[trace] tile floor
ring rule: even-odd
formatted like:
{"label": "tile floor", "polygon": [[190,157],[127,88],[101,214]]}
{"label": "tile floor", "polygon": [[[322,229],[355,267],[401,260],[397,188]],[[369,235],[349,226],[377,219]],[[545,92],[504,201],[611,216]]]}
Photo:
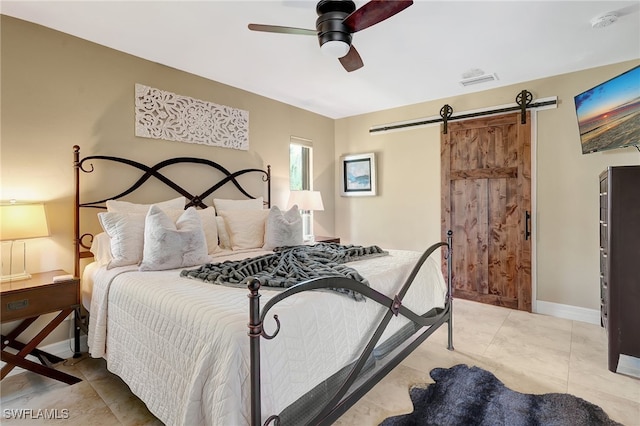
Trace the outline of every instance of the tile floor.
{"label": "tile floor", "polygon": [[[409,385],[432,382],[428,374],[433,367],[448,367],[461,363],[478,366],[491,371],[508,386],[517,391],[531,393],[568,392],[600,406],[615,420],[629,426],[640,426],[640,379],[607,371],[606,336],[604,330],[596,325],[515,311],[456,299],[454,322],[454,352],[446,349],[446,326],[439,330],[361,400],[338,420],[337,425],[376,425],[386,417],[413,411],[408,392]],[[161,424],[119,378],[107,372],[104,360],[84,358],[72,365],[60,365],[58,368],[85,379],[76,385],[70,386],[28,372],[8,377],[2,381],[0,388],[2,411],[2,424],[122,425],[157,425]],[[31,409],[35,418],[39,409],[57,409],[59,420],[51,421],[8,418],[11,409]]]}

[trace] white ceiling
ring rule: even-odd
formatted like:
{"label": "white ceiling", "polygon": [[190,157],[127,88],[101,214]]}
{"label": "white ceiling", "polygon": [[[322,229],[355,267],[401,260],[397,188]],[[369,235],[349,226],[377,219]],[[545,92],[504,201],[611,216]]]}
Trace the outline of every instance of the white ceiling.
{"label": "white ceiling", "polygon": [[[435,1],[419,0],[398,15],[355,34],[352,41],[365,63],[364,68],[347,74],[337,60],[322,55],[315,37],[254,32],[247,30],[248,22],[315,29],[315,2],[278,0],[264,1],[22,1],[1,1],[1,13],[36,23],[134,55],[309,110],[331,118],[339,118],[468,93],[623,61],[640,58],[640,1]],[[473,69],[496,74],[498,81],[466,87],[460,85],[463,74]],[[609,12],[616,12],[619,18],[613,25],[597,29],[591,27],[591,19]],[[366,1],[355,1],[358,8]]]}

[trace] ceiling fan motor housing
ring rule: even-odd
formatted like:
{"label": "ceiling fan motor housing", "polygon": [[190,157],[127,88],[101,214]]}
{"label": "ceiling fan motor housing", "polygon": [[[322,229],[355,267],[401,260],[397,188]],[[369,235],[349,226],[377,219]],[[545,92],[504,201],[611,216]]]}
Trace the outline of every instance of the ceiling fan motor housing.
{"label": "ceiling fan motor housing", "polygon": [[320,46],[330,41],[337,41],[345,43],[350,46],[352,40],[352,36],[348,27],[343,23],[344,19],[356,9],[354,1],[349,0],[322,0],[317,4],[316,11],[319,16],[316,22],[316,27]]}

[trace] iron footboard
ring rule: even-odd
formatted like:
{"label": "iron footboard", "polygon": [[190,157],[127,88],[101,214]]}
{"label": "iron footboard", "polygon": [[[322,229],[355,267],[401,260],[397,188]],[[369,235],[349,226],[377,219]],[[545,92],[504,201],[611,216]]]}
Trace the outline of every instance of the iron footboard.
{"label": "iron footboard", "polygon": [[[452,232],[448,231],[447,242],[435,243],[424,252],[416,264],[397,295],[391,298],[357,281],[341,277],[330,277],[313,279],[293,286],[271,298],[260,311],[260,283],[256,278],[248,283],[250,315],[248,324],[250,341],[251,426],[260,426],[262,417],[261,406],[261,379],[260,338],[271,339],[276,337],[280,329],[280,321],[277,314],[272,316],[277,328],[271,335],[265,331],[263,325],[269,311],[282,300],[299,293],[312,290],[341,288],[356,292],[381,305],[388,308],[359,357],[349,368],[346,378],[310,422],[311,425],[326,425],[331,424],[394,368],[437,329],[446,322],[448,326],[448,349],[453,351],[453,335],[452,312],[453,305],[451,257],[452,253]],[[403,305],[403,299],[424,262],[435,251],[442,247],[447,248],[443,255],[447,262],[447,295],[444,308],[435,308],[422,315],[418,315]],[[349,392],[358,379],[387,326],[393,317],[400,315],[407,318],[421,330],[419,335],[397,352],[379,368],[363,381],[358,381],[357,386]],[[280,415],[272,415],[266,419],[264,426],[271,424],[280,425]]]}

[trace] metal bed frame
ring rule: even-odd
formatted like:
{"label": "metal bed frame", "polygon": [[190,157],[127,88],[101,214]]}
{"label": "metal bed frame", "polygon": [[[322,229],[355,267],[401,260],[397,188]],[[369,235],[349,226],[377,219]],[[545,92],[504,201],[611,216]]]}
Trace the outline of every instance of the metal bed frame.
{"label": "metal bed frame", "polygon": [[[334,422],[444,323],[448,324],[448,349],[453,351],[453,326],[452,322],[453,306],[452,277],[452,232],[448,231],[446,242],[435,243],[423,253],[397,295],[391,298],[359,282],[347,278],[335,277],[312,279],[288,288],[272,298],[260,309],[260,284],[258,280],[251,280],[248,285],[249,311],[248,335],[250,340],[251,426],[262,425],[261,394],[261,375],[260,343],[262,338],[271,340],[276,337],[281,327],[277,314],[272,317],[277,329],[271,334],[266,332],[263,325],[267,316],[281,301],[301,292],[323,289],[347,289],[360,294],[376,303],[388,308],[357,360],[346,368],[346,377],[323,403],[307,408],[312,411],[311,418],[307,423],[313,425],[328,425]],[[206,208],[205,199],[226,184],[233,184],[241,194],[250,199],[256,199],[242,187],[236,178],[246,174],[255,173],[265,182],[267,195],[265,205],[271,207],[271,175],[270,166],[265,170],[252,168],[231,172],[216,162],[206,159],[190,157],[179,157],[166,160],[152,166],[147,166],[135,161],[118,157],[98,155],[80,158],[80,147],[76,145],[73,149],[74,157],[75,196],[74,211],[75,275],[80,277],[80,260],[93,257],[89,250],[93,235],[89,233],[80,234],[80,212],[82,208],[105,209],[105,201],[125,197],[138,189],[152,177],[157,179],[188,200],[186,207],[192,206]],[[447,294],[444,307],[432,309],[420,316],[403,305],[403,300],[413,281],[426,259],[438,249],[442,249],[442,259],[446,262]],[[94,172],[93,161],[110,161],[128,165],[143,172],[143,176],[127,189],[116,195],[97,201],[80,203],[80,172],[89,173]],[[211,167],[224,176],[200,194],[193,194],[162,174],[161,170],[170,165],[187,163]],[[371,368],[369,363],[372,354],[386,328],[394,316],[403,316],[412,322],[416,330],[410,338],[400,344]],[[263,426],[282,424],[280,415],[274,414],[267,418]]]}

